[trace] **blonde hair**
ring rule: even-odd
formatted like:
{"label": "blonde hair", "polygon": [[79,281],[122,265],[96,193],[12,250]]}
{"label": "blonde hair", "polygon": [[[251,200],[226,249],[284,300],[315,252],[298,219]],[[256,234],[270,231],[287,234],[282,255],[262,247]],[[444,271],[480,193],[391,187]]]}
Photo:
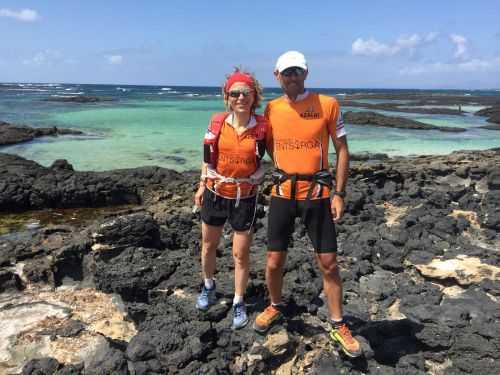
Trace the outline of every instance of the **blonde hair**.
{"label": "blonde hair", "polygon": [[253,73],[248,72],[240,67],[235,67],[232,73],[226,75],[226,78],[222,87],[222,93],[226,109],[229,111],[231,110],[229,103],[229,97],[228,92],[225,91],[226,82],[231,75],[235,73],[241,73],[249,76],[253,82],[254,90],[254,101],[251,108],[251,113],[255,113],[256,109],[261,106],[260,105],[264,98],[263,95],[263,89],[261,85]]}

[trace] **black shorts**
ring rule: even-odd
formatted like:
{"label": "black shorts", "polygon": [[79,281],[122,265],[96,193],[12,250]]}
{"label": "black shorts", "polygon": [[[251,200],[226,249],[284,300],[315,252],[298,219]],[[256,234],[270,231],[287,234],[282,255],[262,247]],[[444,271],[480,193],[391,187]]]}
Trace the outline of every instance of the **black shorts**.
{"label": "black shorts", "polygon": [[245,231],[250,229],[254,222],[256,210],[256,197],[244,198],[239,201],[238,207],[235,207],[236,203],[236,199],[229,199],[217,195],[208,189],[205,188],[201,210],[201,218],[204,223],[213,226],[223,226],[227,219],[234,231]]}
{"label": "black shorts", "polygon": [[329,198],[319,199],[313,199],[308,202],[304,200],[292,200],[273,196],[271,199],[268,218],[268,249],[271,251],[286,251],[289,244],[289,238],[293,232],[296,217],[301,217],[314,248],[317,253],[329,253],[337,251],[337,243],[335,227],[331,211],[331,202]]}

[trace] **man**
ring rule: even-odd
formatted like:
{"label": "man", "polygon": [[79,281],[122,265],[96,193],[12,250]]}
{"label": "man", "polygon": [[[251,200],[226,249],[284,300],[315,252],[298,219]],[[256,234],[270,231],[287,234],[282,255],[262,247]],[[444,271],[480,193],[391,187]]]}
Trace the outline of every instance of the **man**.
{"label": "man", "polygon": [[[323,288],[328,304],[331,321],[330,337],[338,343],[346,354],[352,357],[356,357],[362,354],[359,342],[353,338],[342,316],[342,286],[338,268],[336,255],[337,245],[334,222],[342,218],[344,207],[345,187],[348,175],[349,159],[347,142],[339,105],[335,98],[306,91],[304,85],[309,70],[304,55],[296,51],[289,51],[280,56],[277,61],[274,73],[282,88],[285,95],[270,102],[266,108],[265,114],[269,121],[267,145],[277,170],[273,176],[274,184],[268,218],[268,247],[266,271],[266,281],[272,303],[256,317],[254,328],[257,332],[264,333],[274,324],[283,319],[282,287],[283,283],[283,269],[286,258],[289,237],[293,231],[295,217],[301,217],[316,252],[316,259],[323,276]],[[328,145],[331,137],[337,156],[336,169],[335,190],[332,186],[332,178],[328,170]]]}

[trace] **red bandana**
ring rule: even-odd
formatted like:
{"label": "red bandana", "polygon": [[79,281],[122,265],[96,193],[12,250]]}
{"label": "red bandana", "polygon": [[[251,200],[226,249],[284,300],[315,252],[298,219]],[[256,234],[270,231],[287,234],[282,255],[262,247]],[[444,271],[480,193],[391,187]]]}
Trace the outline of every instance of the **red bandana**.
{"label": "red bandana", "polygon": [[240,82],[244,83],[250,87],[251,89],[255,89],[254,81],[250,75],[239,72],[235,72],[228,77],[224,86],[224,92],[228,92],[231,87],[234,83]]}

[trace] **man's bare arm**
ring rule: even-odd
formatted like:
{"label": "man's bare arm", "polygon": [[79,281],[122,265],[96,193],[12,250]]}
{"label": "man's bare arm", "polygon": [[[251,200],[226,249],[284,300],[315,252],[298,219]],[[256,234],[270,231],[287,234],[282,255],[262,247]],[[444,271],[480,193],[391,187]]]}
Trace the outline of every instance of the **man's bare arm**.
{"label": "man's bare arm", "polygon": [[338,138],[336,136],[332,136],[332,140],[336,151],[336,170],[335,174],[336,186],[336,191],[344,191],[345,189],[349,173],[349,154],[347,142],[347,137],[345,136]]}

